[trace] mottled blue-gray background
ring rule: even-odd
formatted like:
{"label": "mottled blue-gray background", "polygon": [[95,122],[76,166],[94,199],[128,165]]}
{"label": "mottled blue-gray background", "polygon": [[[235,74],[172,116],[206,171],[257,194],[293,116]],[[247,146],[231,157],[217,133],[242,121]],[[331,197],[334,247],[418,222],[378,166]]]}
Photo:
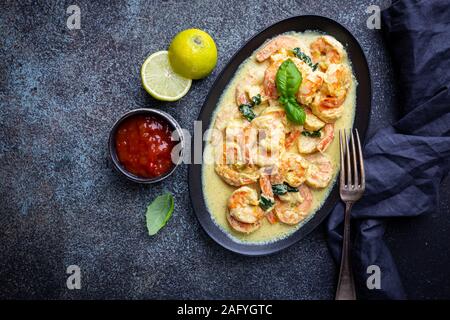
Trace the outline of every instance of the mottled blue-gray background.
{"label": "mottled blue-gray background", "polygon": [[[168,179],[158,185],[142,186],[126,181],[113,170],[107,156],[107,139],[110,127],[122,113],[137,107],[156,107],[171,113],[182,126],[191,130],[207,93],[219,72],[236,50],[255,33],[277,21],[294,15],[317,14],[333,18],[348,28],[360,42],[368,58],[374,85],[370,132],[393,121],[397,114],[395,81],[389,56],[379,32],[366,28],[366,7],[374,2],[386,7],[387,1],[239,1],[0,1],[0,298],[252,298],[323,299],[332,298],[336,280],[336,268],[327,249],[323,228],[319,228],[299,243],[280,253],[269,257],[249,258],[238,256],[219,247],[201,229],[190,206],[187,184],[187,166],[181,167]],[[393,221],[386,235],[400,270],[409,298],[450,298],[449,244],[449,178],[443,182],[439,210],[432,216]],[[139,69],[146,56],[155,51],[166,49],[175,33],[190,27],[203,28],[215,38],[219,52],[218,66],[208,78],[195,82],[187,96],[175,103],[162,103],[151,99],[141,87]],[[175,211],[166,228],[153,238],[147,235],[144,218],[145,206],[164,189],[175,194]],[[66,267],[72,264],[80,265],[82,272],[82,290],[66,290]],[[68,31],[66,9],[72,3],[81,7],[81,30]]]}

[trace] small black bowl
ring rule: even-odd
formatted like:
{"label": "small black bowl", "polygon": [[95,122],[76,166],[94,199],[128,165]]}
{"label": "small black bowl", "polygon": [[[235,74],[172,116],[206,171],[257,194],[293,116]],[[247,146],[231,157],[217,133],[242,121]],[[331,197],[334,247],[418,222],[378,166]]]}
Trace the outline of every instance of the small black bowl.
{"label": "small black bowl", "polygon": [[[166,178],[171,175],[182,161],[185,147],[185,140],[181,126],[178,123],[172,116],[165,112],[156,109],[146,108],[140,108],[127,112],[118,120],[115,123],[111,129],[109,137],[109,154],[115,168],[127,178],[134,182],[146,184],[156,183]],[[152,178],[144,178],[128,172],[121,164],[118,158],[115,142],[115,138],[118,128],[123,122],[124,120],[137,115],[149,115],[158,117],[166,121],[171,127],[174,132],[176,130],[179,138],[179,142],[181,145],[178,163],[175,163],[172,169],[163,175]]]}

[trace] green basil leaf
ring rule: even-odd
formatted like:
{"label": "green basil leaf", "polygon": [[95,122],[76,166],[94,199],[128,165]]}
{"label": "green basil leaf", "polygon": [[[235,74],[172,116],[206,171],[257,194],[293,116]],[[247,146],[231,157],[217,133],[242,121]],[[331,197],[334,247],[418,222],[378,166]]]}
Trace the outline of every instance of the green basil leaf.
{"label": "green basil leaf", "polygon": [[170,218],[173,212],[174,206],[174,201],[173,197],[170,193],[166,193],[159,196],[147,207],[146,216],[146,223],[149,235],[155,235],[166,223]]}
{"label": "green basil leaf", "polygon": [[297,68],[292,60],[288,59],[281,64],[277,72],[276,79],[277,90],[280,95],[279,101],[284,106],[286,113],[288,119],[293,123],[302,125],[305,121],[306,115],[302,107],[297,104],[296,98],[296,94],[301,84],[302,80],[302,76],[300,72]]}
{"label": "green basil leaf", "polygon": [[279,94],[281,98],[283,98],[287,96],[287,71],[286,67],[283,63],[279,68],[276,75],[276,79],[275,80],[278,93]]}
{"label": "green basil leaf", "polygon": [[283,195],[287,193],[288,192],[297,192],[299,191],[298,188],[290,186],[290,185],[285,182],[282,184],[276,184],[272,185],[272,190],[274,194],[279,195]]}
{"label": "green basil leaf", "polygon": [[276,184],[272,185],[272,190],[274,194],[279,195],[283,195],[287,193],[288,192],[287,185],[285,184]]}
{"label": "green basil leaf", "polygon": [[259,201],[259,205],[264,211],[268,211],[270,209],[275,205],[274,200],[270,198],[265,196],[266,195],[261,194],[260,200]]}
{"label": "green basil leaf", "polygon": [[253,105],[257,105],[261,104],[261,96],[262,95],[258,94],[257,95],[252,97],[252,101]]}
{"label": "green basil leaf", "polygon": [[289,184],[285,183],[284,182],[285,186],[286,184],[287,192],[299,192],[298,188],[290,186]]}
{"label": "green basil leaf", "polygon": [[300,50],[301,49],[297,47],[292,50],[295,55],[300,59],[305,62],[305,63],[310,64],[312,63],[311,58]]}
{"label": "green basil leaf", "polygon": [[297,103],[297,101],[295,97],[293,96],[289,96],[291,97],[288,97],[287,101],[291,103],[295,103],[293,104]]}
{"label": "green basil leaf", "polygon": [[320,139],[321,135],[321,131],[320,130],[314,131],[308,131],[304,130],[303,132],[302,130],[302,134],[303,136],[312,137],[319,137]]}
{"label": "green basil leaf", "polygon": [[296,103],[289,101],[284,105],[285,109],[287,118],[292,122],[296,124],[303,125],[305,121],[306,117],[306,114],[303,108],[295,102]]}
{"label": "green basil leaf", "polygon": [[276,84],[279,95],[283,97],[288,97],[295,96],[299,88],[302,81],[302,76],[300,72],[297,68],[292,60],[286,59],[280,66],[277,72],[276,77]]}
{"label": "green basil leaf", "polygon": [[294,48],[292,51],[299,59],[303,61],[311,67],[314,72],[317,69],[318,65],[318,63],[314,64],[313,63],[311,58],[300,50],[300,48]]}
{"label": "green basil leaf", "polygon": [[252,106],[247,104],[243,104],[239,106],[239,109],[243,116],[250,122],[256,117],[256,116],[252,109],[251,110]]}

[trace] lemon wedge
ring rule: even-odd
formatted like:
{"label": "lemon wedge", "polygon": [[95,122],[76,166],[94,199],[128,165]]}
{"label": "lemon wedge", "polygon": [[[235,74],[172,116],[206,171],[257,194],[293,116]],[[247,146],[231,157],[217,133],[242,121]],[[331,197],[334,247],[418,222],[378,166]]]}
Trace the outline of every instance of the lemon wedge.
{"label": "lemon wedge", "polygon": [[168,56],[168,51],[158,51],[149,56],[142,65],[141,70],[141,77],[143,86],[150,95],[156,99],[164,101],[174,101],[178,100],[188,93],[192,83],[192,80],[184,77],[174,72],[170,64]]}

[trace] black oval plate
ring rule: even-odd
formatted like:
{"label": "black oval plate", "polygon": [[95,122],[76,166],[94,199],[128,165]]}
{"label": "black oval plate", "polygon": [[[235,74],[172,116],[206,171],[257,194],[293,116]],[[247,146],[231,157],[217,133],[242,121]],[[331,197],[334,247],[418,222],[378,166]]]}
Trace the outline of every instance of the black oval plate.
{"label": "black oval plate", "polygon": [[[268,39],[283,33],[291,31],[302,32],[308,30],[318,31],[331,35],[345,45],[352,64],[353,71],[358,82],[357,91],[356,111],[354,125],[360,133],[360,137],[364,140],[368,125],[371,106],[371,82],[369,70],[365,55],[360,45],[350,32],[340,24],[331,19],[319,16],[308,15],[289,18],[281,21],[267,28],[252,38],[236,53],[218,76],[208,95],[197,120],[202,121],[203,132],[210,127],[211,117],[224,90],[233,77],[236,71],[243,61],[247,58]],[[240,243],[233,240],[219,227],[214,223],[205,203],[202,187],[202,166],[198,164],[191,164],[189,168],[189,184],[191,201],[198,220],[209,236],[223,247],[237,253],[252,256],[267,255],[286,248],[300,240],[320,224],[330,212],[339,198],[338,187],[336,183],[322,207],[316,212],[314,216],[296,231],[285,238],[270,243],[262,244]]]}

